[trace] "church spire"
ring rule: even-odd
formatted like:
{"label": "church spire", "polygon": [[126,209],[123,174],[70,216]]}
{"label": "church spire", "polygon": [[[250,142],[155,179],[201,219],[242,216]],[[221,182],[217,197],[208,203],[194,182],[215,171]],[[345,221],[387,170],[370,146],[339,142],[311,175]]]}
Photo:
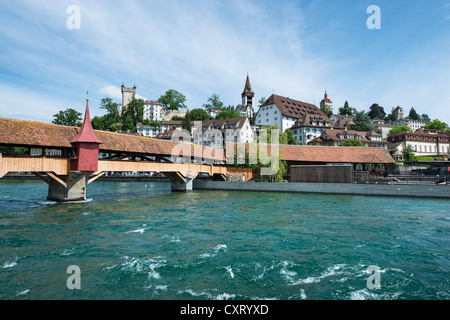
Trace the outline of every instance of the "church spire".
{"label": "church spire", "polygon": [[246,82],[243,93],[242,92],[242,97],[246,96],[247,97],[252,97],[254,96],[254,92],[252,90],[249,78],[249,75],[247,74]]}
{"label": "church spire", "polygon": [[102,144],[102,143],[96,135],[92,126],[90,118],[89,105],[88,103],[89,101],[88,97],[86,100],[86,108],[84,120],[81,128],[78,133],[78,134],[71,142],[71,144],[78,143],[91,143]]}

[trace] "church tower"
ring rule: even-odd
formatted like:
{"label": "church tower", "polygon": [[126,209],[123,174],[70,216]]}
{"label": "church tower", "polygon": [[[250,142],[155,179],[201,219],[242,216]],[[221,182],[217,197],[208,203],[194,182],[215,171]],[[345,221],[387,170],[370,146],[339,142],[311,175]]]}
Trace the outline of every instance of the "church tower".
{"label": "church tower", "polygon": [[320,109],[330,111],[332,113],[333,113],[333,109],[332,102],[328,97],[327,91],[325,91],[324,98],[320,103]]}
{"label": "church tower", "polygon": [[248,74],[247,77],[246,82],[244,90],[242,94],[242,105],[246,106],[250,106],[253,110],[254,102],[254,97],[255,93],[252,90]]}
{"label": "church tower", "polygon": [[122,82],[121,90],[122,94],[122,110],[127,107],[130,102],[134,99],[136,92],[136,86],[135,86],[132,88],[126,88]]}

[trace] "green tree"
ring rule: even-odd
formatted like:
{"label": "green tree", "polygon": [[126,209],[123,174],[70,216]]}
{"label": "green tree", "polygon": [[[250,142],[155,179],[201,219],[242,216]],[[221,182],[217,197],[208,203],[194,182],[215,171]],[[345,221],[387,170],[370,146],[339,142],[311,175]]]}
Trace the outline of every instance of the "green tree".
{"label": "green tree", "polygon": [[208,111],[213,110],[223,110],[225,109],[224,104],[220,99],[218,95],[217,94],[213,94],[212,96],[208,98],[207,103],[203,105],[203,108]]}
{"label": "green tree", "polygon": [[423,121],[427,123],[431,121],[430,116],[429,118],[428,114],[423,114],[421,115],[422,121]]}
{"label": "green tree", "polygon": [[189,110],[188,110],[183,120],[182,121],[182,128],[186,130],[190,133],[191,131],[191,119]]}
{"label": "green tree", "polygon": [[144,106],[144,100],[140,99],[133,99],[122,111],[121,117],[122,123],[122,130],[125,131],[136,132],[136,128],[137,124],[143,122]]}
{"label": "green tree", "polygon": [[191,121],[200,121],[209,120],[210,118],[208,113],[203,109],[198,108],[190,111],[190,115]]}
{"label": "green tree", "polygon": [[228,110],[223,111],[216,116],[216,119],[221,119],[236,118],[240,117],[240,114],[237,112],[236,111],[227,109]]}
{"label": "green tree", "polygon": [[264,97],[261,97],[258,102],[259,107],[260,106],[266,102],[264,101],[268,100]]}
{"label": "green tree", "polygon": [[164,110],[170,110],[175,111],[181,109],[185,109],[188,107],[185,105],[186,99],[186,97],[181,93],[173,89],[170,89],[163,95],[158,99],[158,102],[162,104]]}
{"label": "green tree", "polygon": [[448,125],[446,123],[436,119],[428,123],[425,127],[427,129],[439,130],[444,131],[448,131],[449,129]]}
{"label": "green tree", "polygon": [[333,115],[333,111],[326,108],[320,108],[320,109],[327,117],[331,117]]}
{"label": "green tree", "polygon": [[104,117],[95,116],[95,117],[91,119],[91,123],[94,129],[99,130],[105,131],[105,122]]}
{"label": "green tree", "polygon": [[418,121],[422,120],[420,115],[415,111],[414,107],[412,107],[409,113],[408,117],[412,120]]}
{"label": "green tree", "polygon": [[52,123],[60,125],[71,126],[75,126],[80,127],[82,124],[82,113],[75,110],[71,108],[69,108],[63,111],[59,111],[57,114],[53,115],[54,119],[53,119]]}
{"label": "green tree", "polygon": [[406,133],[412,133],[412,129],[408,126],[406,125],[402,125],[404,126],[397,126],[393,128],[389,131],[388,136],[389,137],[396,134],[405,132]]}
{"label": "green tree", "polygon": [[371,119],[369,115],[365,111],[361,111],[356,113],[355,118],[353,121],[354,124],[351,127],[351,129],[359,131],[363,131],[365,132],[374,130],[374,127],[371,121]]}
{"label": "green tree", "polygon": [[413,159],[415,154],[415,151],[411,145],[408,145],[402,152],[405,160],[408,161],[414,160]]}
{"label": "green tree", "polygon": [[364,147],[365,145],[361,140],[357,139],[348,139],[340,143],[340,146],[345,147],[343,146],[352,147]]}
{"label": "green tree", "polygon": [[339,108],[338,111],[339,115],[350,116],[352,116],[356,114],[356,109],[349,106],[348,101],[345,101],[344,107]]}
{"label": "green tree", "polygon": [[370,107],[370,110],[368,114],[371,120],[372,119],[384,119],[386,116],[386,112],[385,114],[384,108],[375,103]]}
{"label": "green tree", "polygon": [[121,129],[125,132],[136,132],[136,128],[134,123],[133,118],[131,115],[126,115],[123,120]]}
{"label": "green tree", "polygon": [[101,100],[100,108],[107,111],[106,115],[103,116],[103,130],[110,131],[114,132],[122,130],[122,120],[120,116],[119,108],[119,104],[115,103],[111,98],[107,97],[102,99]]}
{"label": "green tree", "polygon": [[286,129],[284,133],[281,133],[286,136],[287,144],[292,145],[299,145],[299,144],[296,139],[291,129]]}

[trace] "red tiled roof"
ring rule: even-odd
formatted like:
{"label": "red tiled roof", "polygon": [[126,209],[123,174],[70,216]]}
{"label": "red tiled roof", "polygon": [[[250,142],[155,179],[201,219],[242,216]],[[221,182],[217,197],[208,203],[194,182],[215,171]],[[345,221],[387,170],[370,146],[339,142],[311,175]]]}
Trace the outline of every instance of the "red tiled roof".
{"label": "red tiled roof", "polygon": [[[10,145],[34,147],[61,148],[72,148],[70,142],[76,137],[80,130],[80,128],[31,121],[0,118],[0,144],[5,145]],[[116,152],[133,153],[153,155],[171,156],[173,148],[183,142],[162,140],[132,135],[102,131],[94,130],[98,138],[104,143],[100,145],[100,152]],[[223,160],[223,157],[217,158],[211,148],[203,147],[204,154],[212,154],[211,159],[218,160]],[[194,155],[194,145],[190,144],[191,150],[191,154]]]}
{"label": "red tiled roof", "polygon": [[[59,148],[72,148],[70,141],[78,134],[79,128],[31,121],[0,118],[0,144],[21,146]],[[299,146],[280,145],[279,148],[282,159],[294,162],[344,163],[391,163],[395,162],[387,150],[383,148],[337,147]],[[95,130],[96,135],[103,143],[100,147],[100,151],[120,152],[155,155],[170,156],[174,147],[184,143],[173,141],[161,140],[144,137],[108,132]],[[202,146],[204,155],[211,155],[210,159],[221,160],[211,148]],[[191,148],[191,154],[194,155],[194,148],[200,147],[188,144]]]}
{"label": "red tiled roof", "polygon": [[[292,162],[317,163],[351,163],[380,164],[395,163],[395,161],[392,157],[387,149],[383,148],[353,147],[340,147],[297,145],[279,145],[280,159]],[[261,145],[266,147],[270,155],[271,145]],[[247,153],[249,149],[249,144],[245,145]]]}
{"label": "red tiled roof", "polygon": [[312,104],[280,96],[273,94],[260,106],[262,107],[270,105],[275,104],[283,115],[289,117],[300,119],[304,117],[307,114],[311,114],[322,117],[322,118],[327,120],[327,122],[330,122],[329,118],[316,106]]}

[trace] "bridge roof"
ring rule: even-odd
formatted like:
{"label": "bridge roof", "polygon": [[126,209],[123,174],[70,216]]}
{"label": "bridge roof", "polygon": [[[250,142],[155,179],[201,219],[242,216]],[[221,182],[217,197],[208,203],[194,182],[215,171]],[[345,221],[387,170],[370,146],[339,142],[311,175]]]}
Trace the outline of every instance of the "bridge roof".
{"label": "bridge roof", "polygon": [[[0,117],[0,144],[5,145],[52,148],[72,148],[70,142],[76,137],[80,130],[78,127],[64,126],[46,123],[32,121],[9,119]],[[181,142],[155,139],[130,134],[110,132],[95,130],[96,136],[104,143],[100,145],[100,151],[131,153],[154,155],[158,155],[170,157],[175,146],[184,146],[191,149],[191,154],[194,155],[194,145]],[[216,155],[212,149],[207,147],[203,147],[203,155],[209,155],[208,159],[223,161],[223,154]],[[181,151],[180,155],[184,155]]]}
{"label": "bridge roof", "polygon": [[[341,147],[321,146],[299,145],[278,145],[281,160],[282,159],[290,162],[313,163],[349,163],[356,164],[360,163],[369,164],[381,164],[396,163],[387,149],[383,148],[367,147]],[[265,145],[270,155],[271,149],[271,145]],[[248,145],[246,145],[246,150],[248,151]]]}
{"label": "bridge roof", "polygon": [[[0,144],[20,146],[54,148],[72,148],[70,143],[77,135],[80,128],[30,121],[9,119],[0,117]],[[280,154],[283,160],[293,162],[316,163],[356,163],[379,164],[395,163],[395,161],[387,150],[383,148],[357,147],[335,147],[279,145]],[[156,155],[170,157],[175,146],[185,146],[191,149],[191,155],[194,155],[194,148],[199,148],[200,146],[172,141],[155,139],[134,135],[101,131],[95,130],[95,134],[103,143],[100,147],[100,151],[104,151]],[[221,161],[225,160],[222,152],[216,154],[212,148],[202,146],[203,158]]]}

